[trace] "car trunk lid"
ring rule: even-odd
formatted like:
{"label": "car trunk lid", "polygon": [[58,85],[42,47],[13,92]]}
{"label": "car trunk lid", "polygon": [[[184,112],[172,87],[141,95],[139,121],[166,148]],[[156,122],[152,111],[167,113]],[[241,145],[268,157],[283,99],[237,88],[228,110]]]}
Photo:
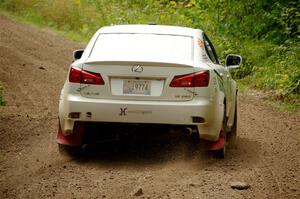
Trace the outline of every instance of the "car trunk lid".
{"label": "car trunk lid", "polygon": [[182,88],[184,87],[176,88],[170,87],[170,83],[175,76],[194,73],[194,66],[189,65],[170,63],[142,62],[131,62],[95,61],[87,61],[83,66],[83,70],[86,71],[100,74],[104,81],[104,85],[95,85],[81,84],[81,90],[80,88],[81,95],[88,98],[105,99],[136,100],[174,101],[185,101],[193,99],[193,94],[194,88]]}

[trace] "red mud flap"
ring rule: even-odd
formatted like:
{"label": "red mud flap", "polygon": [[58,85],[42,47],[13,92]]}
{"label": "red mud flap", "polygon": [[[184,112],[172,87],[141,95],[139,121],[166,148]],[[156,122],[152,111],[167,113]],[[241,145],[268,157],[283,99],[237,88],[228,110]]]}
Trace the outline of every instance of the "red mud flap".
{"label": "red mud flap", "polygon": [[218,150],[223,148],[225,144],[224,130],[223,132],[223,129],[220,133],[219,139],[215,142],[207,142],[207,146],[208,150]]}
{"label": "red mud flap", "polygon": [[81,122],[75,122],[73,130],[73,133],[70,135],[66,135],[68,136],[63,135],[60,124],[59,123],[59,128],[57,136],[57,141],[59,144],[73,146],[81,146],[82,144],[83,137],[84,133],[84,124]]}

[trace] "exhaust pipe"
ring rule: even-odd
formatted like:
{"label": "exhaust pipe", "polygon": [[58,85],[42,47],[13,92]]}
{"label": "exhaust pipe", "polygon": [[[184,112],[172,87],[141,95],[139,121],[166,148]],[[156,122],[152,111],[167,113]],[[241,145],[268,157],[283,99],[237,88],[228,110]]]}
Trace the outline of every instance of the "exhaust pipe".
{"label": "exhaust pipe", "polygon": [[195,142],[195,144],[199,143],[200,139],[200,137],[197,127],[186,127],[185,130],[185,132],[188,134],[189,138],[190,136],[194,144]]}
{"label": "exhaust pipe", "polygon": [[190,135],[194,134],[199,132],[198,131],[197,128],[189,127],[185,127],[184,131],[188,134]]}
{"label": "exhaust pipe", "polygon": [[192,135],[193,133],[193,129],[190,127],[186,127],[185,130],[189,135]]}

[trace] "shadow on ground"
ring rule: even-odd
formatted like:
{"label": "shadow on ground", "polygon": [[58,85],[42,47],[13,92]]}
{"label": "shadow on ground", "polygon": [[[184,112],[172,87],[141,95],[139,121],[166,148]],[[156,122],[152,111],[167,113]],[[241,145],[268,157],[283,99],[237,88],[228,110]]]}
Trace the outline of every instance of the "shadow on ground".
{"label": "shadow on ground", "polygon": [[151,129],[144,130],[140,128],[140,132],[135,132],[129,136],[119,137],[118,140],[102,142],[93,142],[84,146],[80,153],[73,157],[74,161],[80,164],[84,164],[88,162],[98,164],[102,166],[120,165],[120,166],[125,164],[133,167],[149,165],[157,165],[175,161],[192,161],[202,167],[221,164],[231,164],[232,162],[240,164],[254,164],[259,161],[258,155],[260,146],[258,142],[250,140],[246,138],[238,137],[234,145],[228,148],[227,155],[224,160],[214,158],[212,154],[206,150],[204,142],[199,140],[182,130],[168,131],[160,130],[151,131]]}

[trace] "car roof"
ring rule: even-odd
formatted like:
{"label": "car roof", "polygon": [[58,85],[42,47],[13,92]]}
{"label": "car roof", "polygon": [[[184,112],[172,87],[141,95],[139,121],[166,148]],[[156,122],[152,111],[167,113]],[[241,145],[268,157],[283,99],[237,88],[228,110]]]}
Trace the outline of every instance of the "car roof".
{"label": "car roof", "polygon": [[108,26],[100,28],[99,31],[100,34],[117,33],[131,33],[158,34],[178,35],[189,36],[194,36],[202,32],[202,30],[185,27],[174,26],[160,25],[116,25],[112,26]]}

